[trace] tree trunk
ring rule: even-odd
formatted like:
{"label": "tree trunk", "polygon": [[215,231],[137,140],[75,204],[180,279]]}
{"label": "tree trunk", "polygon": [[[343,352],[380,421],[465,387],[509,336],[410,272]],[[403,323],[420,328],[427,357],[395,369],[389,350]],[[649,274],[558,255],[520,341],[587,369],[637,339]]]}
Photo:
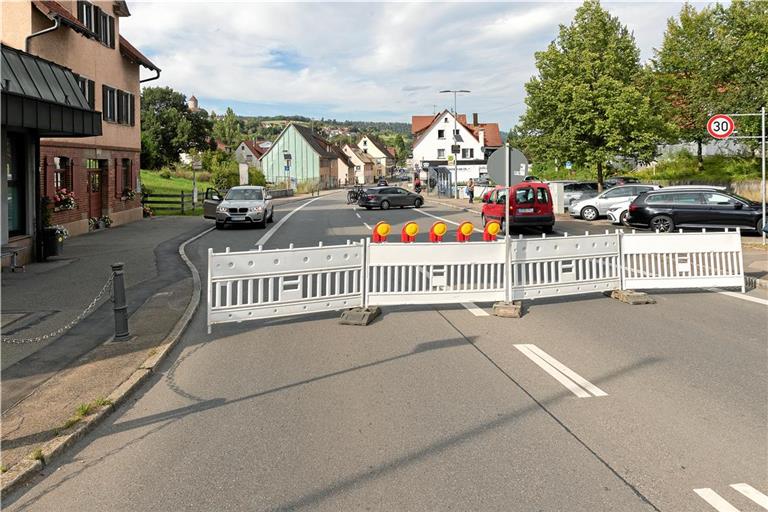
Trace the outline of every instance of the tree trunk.
{"label": "tree trunk", "polygon": [[597,175],[598,189],[598,193],[602,192],[604,188],[603,179],[603,166],[602,162],[598,162],[597,165]]}
{"label": "tree trunk", "polygon": [[702,140],[700,139],[698,140],[697,141],[697,172],[702,172],[703,168],[703,155]]}

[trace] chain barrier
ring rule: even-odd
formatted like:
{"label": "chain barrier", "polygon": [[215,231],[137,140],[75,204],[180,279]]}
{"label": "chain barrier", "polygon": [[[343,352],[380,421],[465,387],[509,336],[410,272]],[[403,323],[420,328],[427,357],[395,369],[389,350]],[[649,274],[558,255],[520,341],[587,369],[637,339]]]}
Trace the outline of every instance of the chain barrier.
{"label": "chain barrier", "polygon": [[13,338],[1,337],[0,342],[7,344],[27,344],[38,343],[59,336],[77,324],[95,308],[109,289],[114,279],[114,273],[111,273],[105,284],[97,295],[86,307],[80,314],[71,321],[58,329],[48,334],[38,336],[31,338]]}

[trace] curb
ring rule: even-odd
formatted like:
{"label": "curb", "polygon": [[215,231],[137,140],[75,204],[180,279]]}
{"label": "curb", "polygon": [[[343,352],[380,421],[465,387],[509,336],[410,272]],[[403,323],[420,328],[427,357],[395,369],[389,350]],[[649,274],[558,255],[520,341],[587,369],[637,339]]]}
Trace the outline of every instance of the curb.
{"label": "curb", "polygon": [[747,287],[752,289],[757,288],[768,289],[768,279],[763,279],[750,276],[745,276],[745,284]]}
{"label": "curb", "polygon": [[70,428],[70,432],[59,435],[41,446],[42,460],[34,460],[31,454],[1,475],[2,482],[0,492],[0,497],[4,497],[28,481],[54,459],[61,455],[66,449],[97,426],[151,376],[154,371],[176,345],[181,337],[199,304],[202,290],[200,275],[196,268],[185,254],[185,249],[188,244],[200,238],[216,228],[211,227],[183,242],[178,249],[179,255],[191,271],[193,280],[193,291],[185,311],[166,338],[155,348],[155,352],[146,359],[127,379],[114,389],[107,398],[108,403],[87,416],[74,426]]}

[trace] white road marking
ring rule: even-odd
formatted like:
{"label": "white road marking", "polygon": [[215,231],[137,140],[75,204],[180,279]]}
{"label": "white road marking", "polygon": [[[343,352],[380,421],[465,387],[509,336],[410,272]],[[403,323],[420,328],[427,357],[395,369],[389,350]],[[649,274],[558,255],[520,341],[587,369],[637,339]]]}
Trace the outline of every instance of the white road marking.
{"label": "white road marking", "polygon": [[713,490],[709,488],[700,488],[693,491],[719,512],[741,512],[734,507]]}
{"label": "white road marking", "polygon": [[575,372],[561,363],[551,356],[535,345],[528,345],[528,348],[544,360],[589,392],[596,396],[607,396],[607,393],[591,383]]}
{"label": "white road marking", "polygon": [[490,316],[487,312],[473,303],[462,303],[461,305],[471,312],[475,316],[479,317]]}
{"label": "white road marking", "polygon": [[537,354],[530,350],[530,345],[515,345],[515,347],[530,359],[537,365],[563,385],[578,397],[583,398],[588,398],[592,396],[544,360],[540,358]]}
{"label": "white road marking", "polygon": [[768,510],[768,497],[755,489],[751,486],[745,483],[741,483],[729,485],[734,489],[767,510]]}
{"label": "white road marking", "polygon": [[768,306],[768,300],[740,293],[725,291],[718,288],[708,288],[707,291],[715,292],[727,296],[739,299],[756,303]]}
{"label": "white road marking", "polygon": [[364,222],[365,227],[370,231],[372,231],[372,227],[369,224],[365,223]]}
{"label": "white road marking", "polygon": [[361,218],[360,214],[356,212],[355,214],[359,219]]}
{"label": "white road marking", "polygon": [[[458,222],[453,221],[445,219],[441,217],[431,214],[420,209],[415,209],[414,207],[414,211],[415,211],[422,214],[450,224],[456,225],[457,226],[461,224]],[[474,231],[481,233],[484,231],[475,227]]]}
{"label": "white road marking", "polygon": [[265,245],[267,242],[278,230],[292,215],[311,203],[321,198],[322,196],[312,199],[292,210],[288,214],[283,217],[266,233],[253,245],[259,246],[260,245]]}

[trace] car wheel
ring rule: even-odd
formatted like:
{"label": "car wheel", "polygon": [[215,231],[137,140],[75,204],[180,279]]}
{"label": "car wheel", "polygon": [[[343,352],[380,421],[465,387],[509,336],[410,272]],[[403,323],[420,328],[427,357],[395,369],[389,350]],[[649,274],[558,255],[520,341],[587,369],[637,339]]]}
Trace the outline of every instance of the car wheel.
{"label": "car wheel", "polygon": [[267,222],[272,223],[274,222],[274,210],[273,208],[270,212],[270,214],[267,220]]}
{"label": "car wheel", "polygon": [[543,233],[550,234],[554,232],[554,226],[543,226],[542,229]]}
{"label": "car wheel", "polygon": [[598,217],[598,210],[591,206],[587,206],[581,210],[580,214],[583,219],[589,221],[595,221]]}
{"label": "car wheel", "polygon": [[674,223],[670,216],[663,215],[659,215],[651,218],[649,225],[652,230],[662,232],[670,232],[674,231]]}
{"label": "car wheel", "polygon": [[619,218],[621,224],[625,226],[629,227],[628,220],[628,211],[623,211],[625,212],[622,212]]}
{"label": "car wheel", "polygon": [[390,207],[390,203],[386,200],[385,200],[381,202],[381,206],[380,204],[382,210],[388,210]]}
{"label": "car wheel", "polygon": [[224,227],[224,223],[216,222],[215,224],[215,228],[218,229],[223,229]]}
{"label": "car wheel", "polygon": [[419,198],[417,198],[414,202],[414,206],[415,208],[419,208],[423,205],[423,201]]}
{"label": "car wheel", "polygon": [[762,218],[759,218],[756,225],[756,230],[760,235],[762,232],[764,227],[763,220]]}

